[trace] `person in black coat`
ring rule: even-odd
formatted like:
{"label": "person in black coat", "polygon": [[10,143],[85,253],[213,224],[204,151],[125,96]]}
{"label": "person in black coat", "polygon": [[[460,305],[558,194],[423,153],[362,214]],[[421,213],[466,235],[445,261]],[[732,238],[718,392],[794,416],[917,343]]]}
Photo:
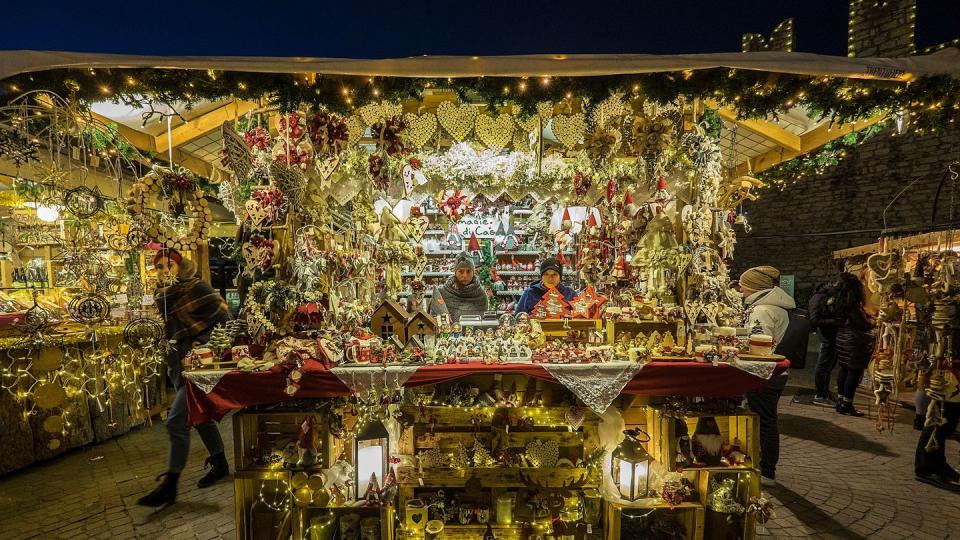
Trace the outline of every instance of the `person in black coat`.
{"label": "person in black coat", "polygon": [[809,300],[808,307],[811,327],[816,331],[820,345],[818,357],[815,369],[815,389],[814,404],[834,407],[838,404],[832,399],[829,391],[831,374],[836,364],[836,352],[837,322],[835,318],[834,299],[837,289],[839,278],[832,282],[819,285]]}
{"label": "person in black coat", "polygon": [[835,318],[838,323],[836,342],[837,361],[840,367],[838,375],[838,400],[836,408],[838,413],[853,416],[863,416],[863,412],[856,410],[853,405],[853,399],[857,388],[872,357],[875,340],[870,332],[875,326],[865,310],[866,295],[862,282],[851,273],[842,273],[839,277],[838,287],[835,296]]}

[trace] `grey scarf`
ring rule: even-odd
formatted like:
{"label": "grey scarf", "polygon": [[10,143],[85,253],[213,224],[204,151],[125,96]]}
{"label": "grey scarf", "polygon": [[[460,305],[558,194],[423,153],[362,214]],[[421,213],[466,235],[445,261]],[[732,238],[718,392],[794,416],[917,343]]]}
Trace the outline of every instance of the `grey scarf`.
{"label": "grey scarf", "polygon": [[[462,315],[481,315],[487,308],[488,302],[486,294],[476,277],[467,285],[461,285],[454,276],[449,278],[447,282],[437,290],[442,297],[447,311],[452,322],[457,322]],[[438,299],[434,297],[431,309],[433,313],[441,313],[443,309],[436,305]]]}

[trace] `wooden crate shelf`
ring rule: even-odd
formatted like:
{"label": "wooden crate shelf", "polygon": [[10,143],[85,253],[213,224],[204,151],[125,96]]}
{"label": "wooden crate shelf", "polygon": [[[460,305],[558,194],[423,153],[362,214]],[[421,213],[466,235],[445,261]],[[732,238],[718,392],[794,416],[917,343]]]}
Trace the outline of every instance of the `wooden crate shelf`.
{"label": "wooden crate shelf", "polygon": [[557,486],[566,481],[575,481],[582,476],[587,478],[589,487],[596,487],[598,482],[586,468],[576,468],[562,467],[552,468],[512,467],[457,469],[449,468],[424,468],[422,474],[416,467],[397,467],[398,484],[402,487],[440,487],[463,488],[470,480],[478,481],[483,488],[521,488],[525,486],[521,473],[532,481]]}
{"label": "wooden crate shelf", "polygon": [[[719,414],[697,413],[686,414],[682,419],[667,413],[655,406],[647,406],[646,430],[651,437],[651,442],[647,446],[647,450],[654,459],[670,471],[674,469],[677,452],[677,420],[685,422],[689,436],[693,436],[699,418],[712,417],[716,419],[718,427],[726,442],[731,444],[738,439],[741,445],[741,449],[747,456],[746,463],[735,467],[711,467],[707,469],[724,470],[753,469],[759,456],[759,419],[756,414],[745,411],[738,411],[734,414],[723,415]],[[690,467],[690,470],[702,469],[702,467]]]}

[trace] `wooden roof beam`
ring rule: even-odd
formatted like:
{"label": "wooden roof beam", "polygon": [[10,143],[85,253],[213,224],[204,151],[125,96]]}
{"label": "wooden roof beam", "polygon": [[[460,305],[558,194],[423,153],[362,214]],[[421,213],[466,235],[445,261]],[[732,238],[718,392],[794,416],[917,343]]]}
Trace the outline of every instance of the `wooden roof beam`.
{"label": "wooden roof beam", "polygon": [[[233,121],[259,106],[254,102],[245,100],[231,100],[210,111],[179,125],[171,130],[170,139],[174,148],[181,146],[214,130],[219,130],[224,121]],[[168,148],[168,137],[165,130],[155,137],[155,147],[157,152],[166,152]]]}
{"label": "wooden roof beam", "polygon": [[723,107],[718,110],[721,118],[729,122],[732,122],[775,143],[779,146],[791,151],[801,152],[801,137],[784,129],[776,124],[764,120],[748,119],[740,119],[736,111],[728,107]]}
{"label": "wooden roof beam", "polygon": [[880,114],[868,119],[851,123],[831,126],[830,123],[826,123],[800,136],[801,142],[799,150],[788,150],[784,148],[774,149],[754,157],[743,163],[736,166],[734,177],[751,172],[759,172],[813,151],[834,140],[854,131],[858,131],[884,120],[888,115]]}

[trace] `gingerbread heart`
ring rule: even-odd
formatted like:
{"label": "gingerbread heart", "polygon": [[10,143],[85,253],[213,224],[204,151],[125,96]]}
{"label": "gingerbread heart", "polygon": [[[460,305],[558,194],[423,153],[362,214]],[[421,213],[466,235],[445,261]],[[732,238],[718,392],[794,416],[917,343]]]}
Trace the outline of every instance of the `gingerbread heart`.
{"label": "gingerbread heart", "polygon": [[320,185],[321,189],[327,189],[330,185],[330,180],[332,176],[337,169],[340,163],[340,155],[336,155],[315,162],[315,169],[320,179]]}
{"label": "gingerbread heart", "polygon": [[514,118],[509,114],[500,114],[497,118],[484,114],[480,114],[476,116],[475,125],[476,137],[488,148],[497,153],[508,145],[511,141],[514,130]]}
{"label": "gingerbread heart", "polygon": [[463,142],[470,135],[474,128],[474,122],[477,115],[477,108],[471,105],[456,105],[452,102],[448,101],[444,101],[439,106],[437,112],[437,117],[441,126],[447,131],[456,142]]}
{"label": "gingerbread heart", "polygon": [[347,121],[348,135],[348,146],[352,147],[359,142],[366,128],[363,118],[357,115],[351,115]]}
{"label": "gingerbread heart", "polygon": [[573,149],[579,144],[583,137],[585,132],[585,118],[582,112],[570,115],[557,115],[552,118],[551,123],[551,129],[558,142],[567,149]]}
{"label": "gingerbread heart", "polygon": [[539,439],[535,439],[526,445],[526,457],[531,467],[546,468],[556,467],[559,456],[559,450],[558,443],[554,440],[543,441]]}

